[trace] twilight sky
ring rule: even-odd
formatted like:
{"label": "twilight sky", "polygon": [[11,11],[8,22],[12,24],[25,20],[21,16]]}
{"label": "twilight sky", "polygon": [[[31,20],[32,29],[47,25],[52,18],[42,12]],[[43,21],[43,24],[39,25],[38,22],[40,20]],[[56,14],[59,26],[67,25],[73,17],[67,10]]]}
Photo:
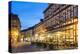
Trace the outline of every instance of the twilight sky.
{"label": "twilight sky", "polygon": [[43,12],[47,7],[49,5],[46,3],[40,3],[28,2],[24,2],[14,1],[10,4],[12,4],[11,7],[11,12],[18,15],[19,18],[21,22],[21,29],[25,29],[34,25],[38,23],[39,21],[40,23],[40,19],[44,18],[43,15],[44,17]]}

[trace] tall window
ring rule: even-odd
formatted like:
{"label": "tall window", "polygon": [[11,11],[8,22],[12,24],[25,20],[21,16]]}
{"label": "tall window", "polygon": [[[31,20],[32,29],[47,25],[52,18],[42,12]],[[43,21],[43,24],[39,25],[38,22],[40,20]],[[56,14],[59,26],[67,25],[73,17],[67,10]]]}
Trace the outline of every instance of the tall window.
{"label": "tall window", "polygon": [[55,24],[59,24],[59,15],[58,13],[55,17]]}
{"label": "tall window", "polygon": [[71,18],[73,18],[73,14],[74,10],[73,12],[73,6],[71,6],[71,11],[70,12]]}
{"label": "tall window", "polygon": [[70,7],[66,9],[66,20],[69,21],[70,19]]}
{"label": "tall window", "polygon": [[60,23],[64,23],[65,22],[66,12],[65,10],[61,12],[60,15]]}
{"label": "tall window", "polygon": [[78,6],[74,6],[74,16],[77,17],[78,17]]}

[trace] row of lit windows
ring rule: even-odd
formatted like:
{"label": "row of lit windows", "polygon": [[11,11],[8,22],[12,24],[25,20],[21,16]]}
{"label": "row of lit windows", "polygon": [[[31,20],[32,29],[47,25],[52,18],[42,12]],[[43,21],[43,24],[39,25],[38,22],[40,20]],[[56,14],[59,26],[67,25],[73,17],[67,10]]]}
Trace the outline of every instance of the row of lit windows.
{"label": "row of lit windows", "polygon": [[[78,17],[78,7],[76,5],[75,8],[73,6],[70,7],[64,10],[52,18],[46,21],[45,26],[46,24],[46,27],[57,24],[65,23],[65,22],[73,19],[71,18],[75,16]],[[72,9],[74,8],[74,10]]]}
{"label": "row of lit windows", "polygon": [[[59,11],[60,10],[66,7],[66,6],[68,6],[68,5],[60,6],[59,9],[57,11],[54,11],[54,9],[53,8],[49,8],[49,10],[46,11],[46,13],[44,14],[45,19],[47,19],[54,15],[54,14],[58,13]],[[69,12],[77,12],[78,10],[75,9],[78,9],[78,7],[77,6],[72,6],[66,9],[66,11],[63,11],[64,12],[63,14],[65,15],[65,14],[71,15],[72,17],[73,13],[69,13]],[[74,16],[78,15],[77,13],[76,14],[74,14]],[[52,7],[57,8],[53,6]],[[58,5],[59,6],[59,5]],[[67,12],[66,11],[67,11]],[[66,13],[65,13],[66,12]]]}
{"label": "row of lit windows", "polygon": [[60,8],[60,10],[66,7],[66,5],[56,4],[54,5],[53,5],[45,12],[44,17],[47,18],[48,18],[53,15],[57,13],[57,11],[58,13]]}
{"label": "row of lit windows", "polygon": [[[67,47],[70,47],[71,44],[76,46],[73,47],[76,47],[77,39],[77,24],[73,24],[75,25],[70,25],[70,26],[63,28],[59,31],[55,32],[52,33],[53,45],[54,43],[55,47],[61,46],[61,44],[64,48],[64,45]],[[71,27],[72,27],[72,28],[71,29]],[[56,44],[58,45],[55,45]],[[68,45],[68,46],[67,46],[67,45]]]}
{"label": "row of lit windows", "polygon": [[45,16],[45,17],[50,15],[54,13],[51,12],[53,12],[58,8],[59,8],[60,5],[55,5],[57,4],[53,5],[49,8],[50,9],[46,11]]}
{"label": "row of lit windows", "polygon": [[11,24],[15,24],[18,25],[19,23],[19,21],[17,20],[11,20]]}
{"label": "row of lit windows", "polygon": [[20,27],[19,21],[15,20],[11,20],[11,27],[21,28]]}
{"label": "row of lit windows", "polygon": [[[72,47],[77,47],[77,24],[74,24],[69,26],[61,28],[59,28],[61,29],[55,32],[52,31],[48,33],[48,32],[44,34],[42,32],[40,35],[36,33],[35,37],[36,39],[34,40],[38,42],[39,41],[40,42],[52,44],[56,47],[55,48],[62,46],[63,48],[68,48],[73,46],[70,45],[75,45]],[[65,46],[66,46],[67,47],[65,47]]]}

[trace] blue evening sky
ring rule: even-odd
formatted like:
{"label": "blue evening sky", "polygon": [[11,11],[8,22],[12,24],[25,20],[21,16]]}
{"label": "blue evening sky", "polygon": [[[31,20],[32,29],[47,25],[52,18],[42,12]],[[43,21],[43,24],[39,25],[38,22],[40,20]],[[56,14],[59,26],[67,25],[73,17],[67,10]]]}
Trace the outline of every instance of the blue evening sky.
{"label": "blue evening sky", "polygon": [[44,18],[43,11],[47,8],[48,4],[46,3],[42,3],[28,2],[20,2],[14,1],[12,2],[11,11],[12,13],[17,14],[21,22],[21,29],[25,29],[34,25],[38,23],[39,21],[40,23],[40,19]]}

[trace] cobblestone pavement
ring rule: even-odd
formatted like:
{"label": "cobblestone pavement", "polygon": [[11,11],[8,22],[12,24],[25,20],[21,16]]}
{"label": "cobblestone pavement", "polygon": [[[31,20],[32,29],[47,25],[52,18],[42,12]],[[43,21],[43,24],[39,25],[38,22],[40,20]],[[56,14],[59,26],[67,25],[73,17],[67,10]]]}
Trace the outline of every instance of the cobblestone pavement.
{"label": "cobblestone pavement", "polygon": [[41,51],[46,51],[48,49],[44,48],[40,48],[34,45],[29,45],[25,44],[25,45],[20,46],[16,48],[13,48],[12,51],[13,53],[22,52],[28,52]]}

